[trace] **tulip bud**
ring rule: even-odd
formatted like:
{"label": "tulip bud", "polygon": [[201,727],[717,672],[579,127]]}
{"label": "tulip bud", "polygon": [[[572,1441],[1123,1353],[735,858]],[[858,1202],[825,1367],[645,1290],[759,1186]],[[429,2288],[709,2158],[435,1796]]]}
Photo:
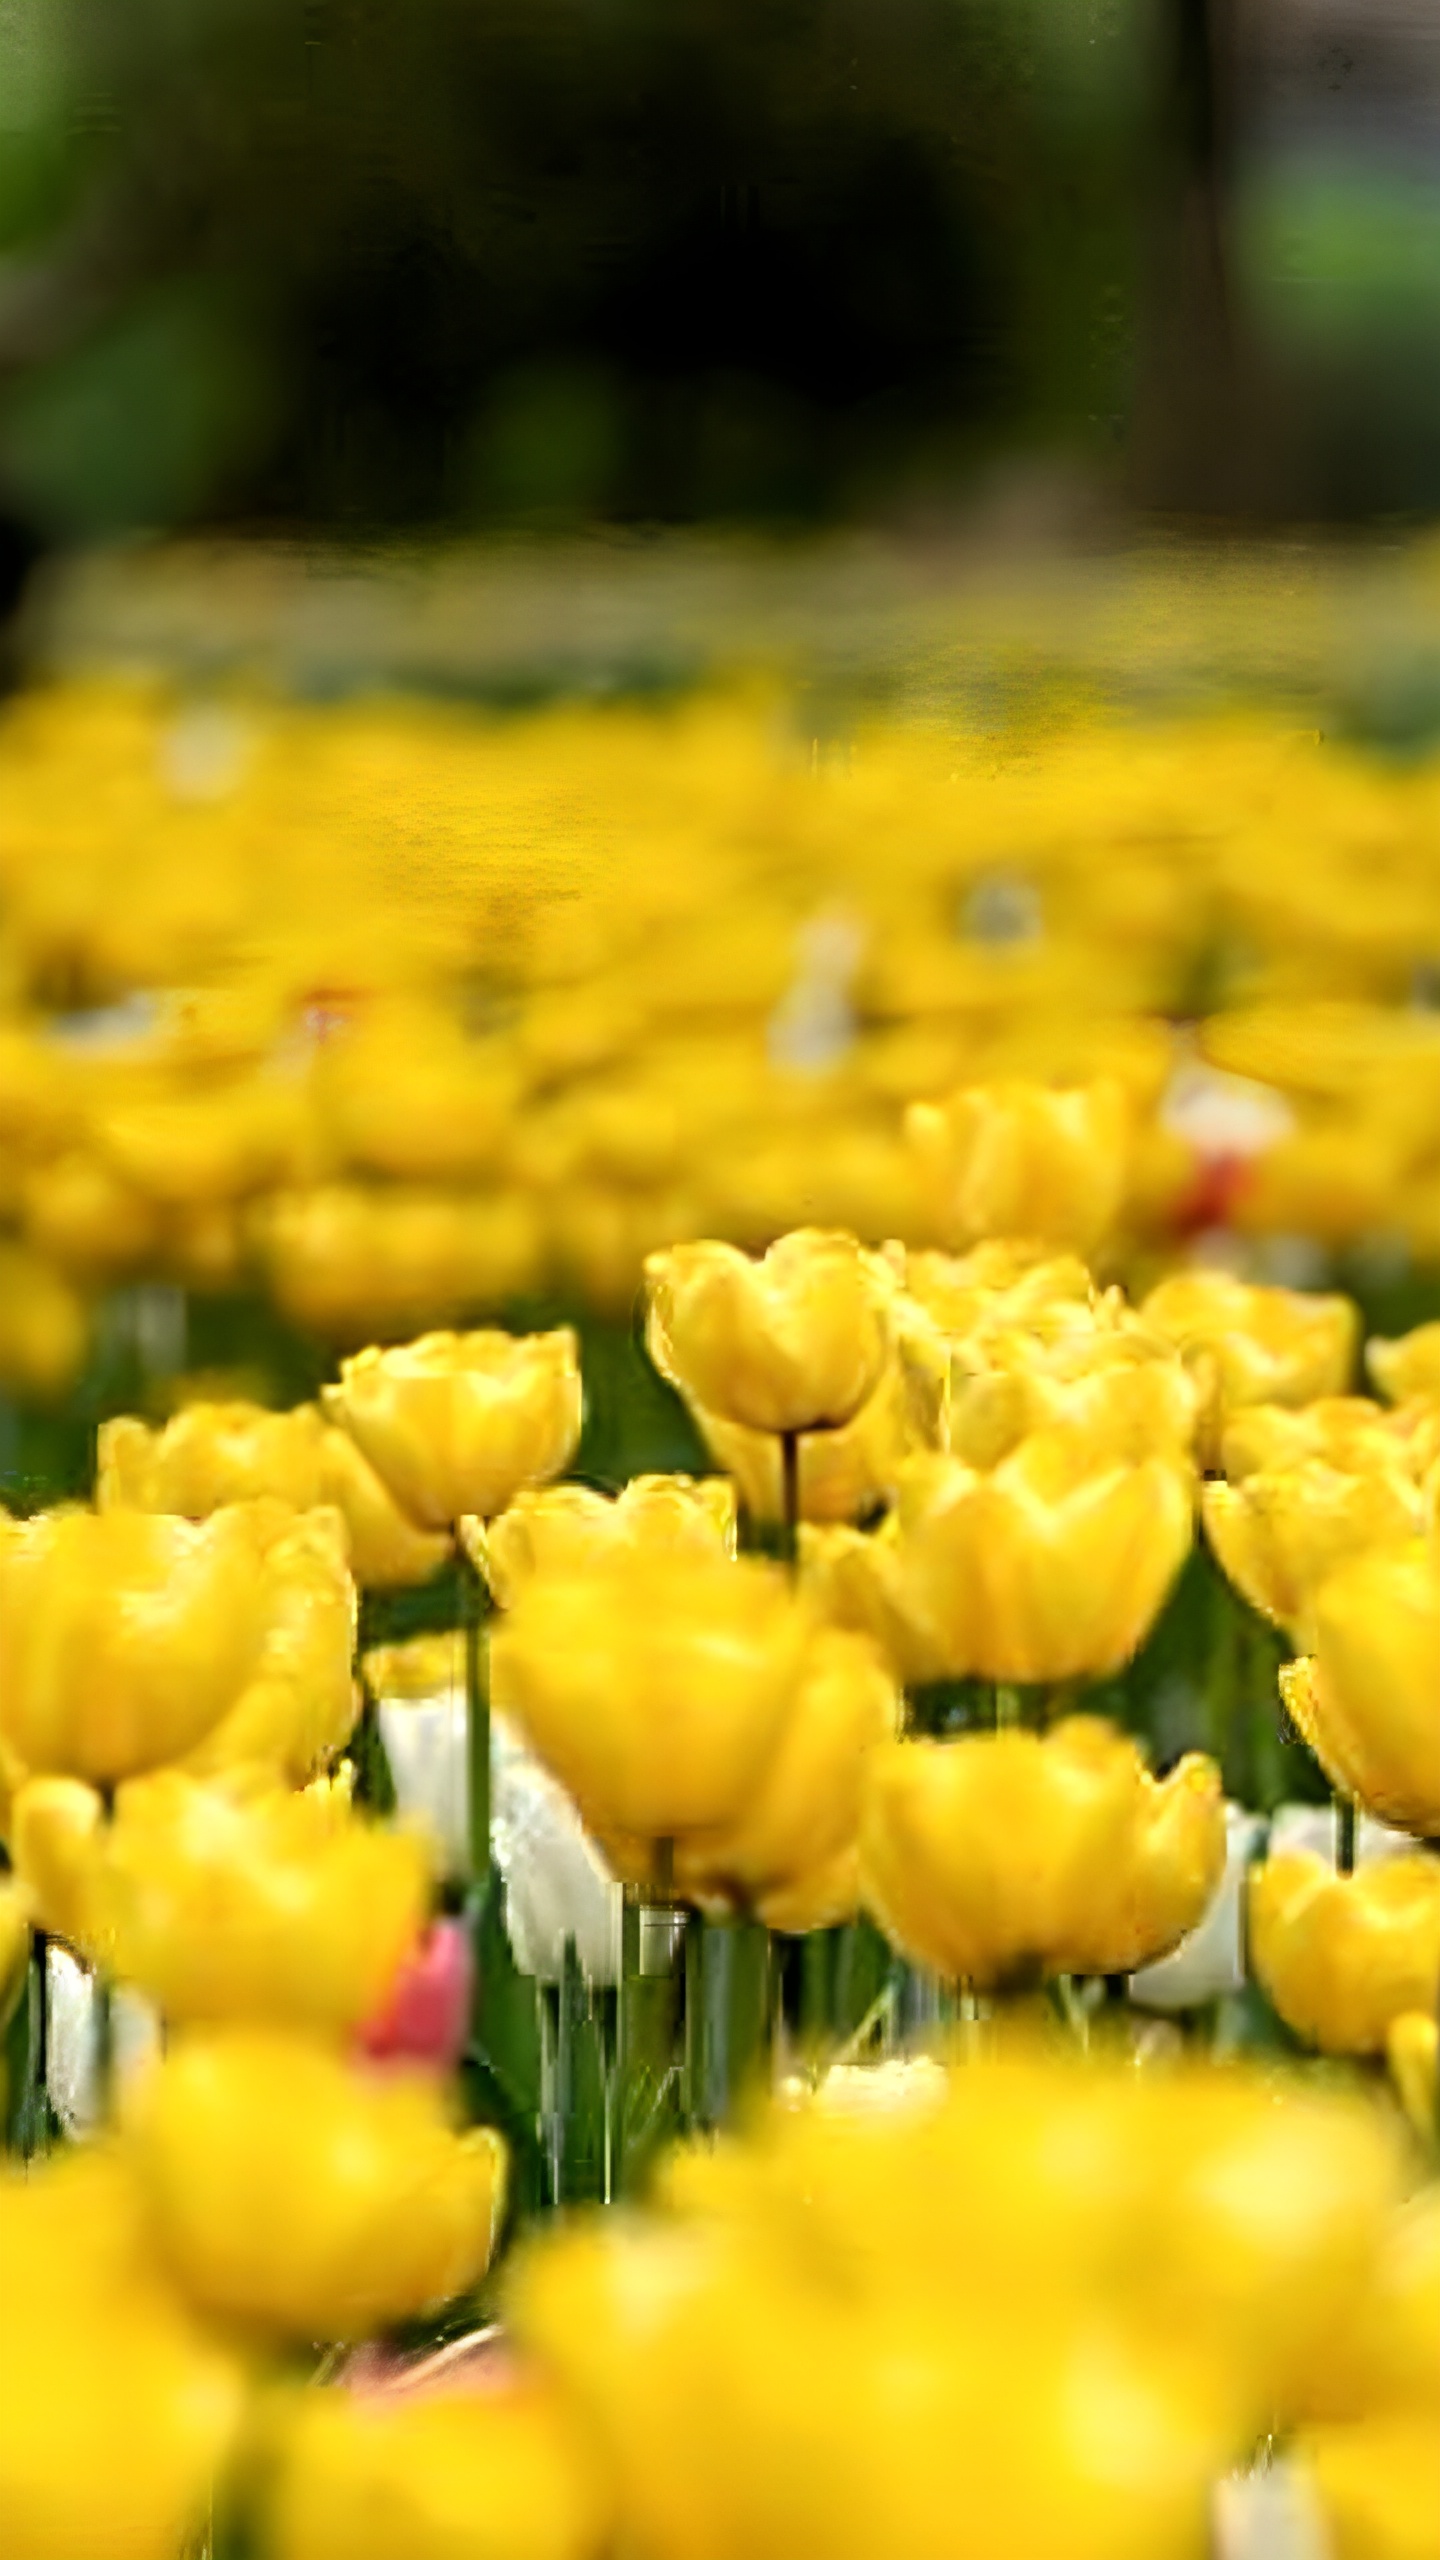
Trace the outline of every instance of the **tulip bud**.
{"label": "tulip bud", "polygon": [[368,1349],[343,1362],[340,1382],[322,1392],[326,1411],[352,1438],[411,1519],[429,1530],[450,1529],[465,1512],[491,1519],[522,1490],[560,1473],[574,1452],[583,1419],[583,1398],[574,1332],[564,1329],[518,1339],[499,1332],[433,1333],[393,1350]]}
{"label": "tulip bud", "polygon": [[468,2041],[473,1993],[473,1964],[468,1931],[456,1920],[436,1921],[423,1941],[407,1956],[385,2004],[361,2029],[360,2048],[371,2061],[421,2062],[444,2072],[454,2069]]}
{"label": "tulip bud", "polygon": [[647,1345],[657,1368],[696,1408],[756,1431],[783,1436],[841,1427],[856,1416],[879,1385],[889,1351],[891,1286],[885,1268],[849,1235],[804,1228],[780,1239],[757,1262],[724,1242],[681,1244],[647,1259]]}

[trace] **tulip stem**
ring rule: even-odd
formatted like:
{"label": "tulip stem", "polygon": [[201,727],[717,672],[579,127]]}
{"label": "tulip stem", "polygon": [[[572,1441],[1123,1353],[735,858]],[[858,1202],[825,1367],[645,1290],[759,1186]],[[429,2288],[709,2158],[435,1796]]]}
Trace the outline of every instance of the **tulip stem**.
{"label": "tulip stem", "polygon": [[1357,1811],[1353,1800],[1336,1797],[1336,1863],[1338,1872],[1349,1876],[1355,1872],[1357,1857]]}
{"label": "tulip stem", "polygon": [[994,1689],[994,1722],[997,1730],[1018,1727],[1023,1722],[1021,1697],[1018,1688],[1011,1684],[996,1683]]}
{"label": "tulip stem", "polygon": [[457,1552],[463,1638],[467,1733],[470,1867],[473,1904],[477,1914],[485,1905],[491,1857],[491,1746],[489,1700],[482,1655],[486,1592],[479,1572],[462,1545]]}
{"label": "tulip stem", "polygon": [[800,1433],[792,1430],[780,1433],[782,1484],[782,1529],[781,1558],[793,1573],[798,1565],[800,1509]]}

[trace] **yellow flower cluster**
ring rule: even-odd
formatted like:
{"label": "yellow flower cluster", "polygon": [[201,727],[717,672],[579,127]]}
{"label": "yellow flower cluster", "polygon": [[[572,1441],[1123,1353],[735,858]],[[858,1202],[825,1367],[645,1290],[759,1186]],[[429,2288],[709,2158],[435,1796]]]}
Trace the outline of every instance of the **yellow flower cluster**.
{"label": "yellow flower cluster", "polygon": [[1349,1874],[1304,1848],[1278,1851],[1252,1871],[1248,1891],[1250,1961],[1275,2006],[1298,2036],[1332,2054],[1391,2054],[1399,2084],[1418,2123],[1434,2122],[1436,2099],[1433,2020],[1440,1995],[1440,1863],[1431,1844],[1440,1838],[1440,1731],[1434,1704],[1440,1682],[1440,1385],[1434,1325],[1400,1340],[1369,1345],[1369,1369],[1393,1404],[1323,1393],[1295,1409],[1257,1404],[1224,1421],[1217,1440],[1222,1473],[1203,1488],[1206,1533],[1222,1567],[1246,1601],[1304,1650],[1280,1674],[1285,1707],[1342,1799],[1416,1839],[1416,1848]]}
{"label": "yellow flower cluster", "polygon": [[863,726],[842,762],[788,739],[772,702],[719,691],[667,710],[567,708],[500,722],[421,705],[186,704],[159,686],[92,681],[36,692],[6,713],[0,761],[0,1377],[44,1396],[62,1391],[84,1355],[89,1300],[112,1278],[153,1272],[198,1288],[261,1284],[303,1328],[338,1343],[397,1337],[545,1289],[618,1310],[650,1250],[712,1233],[751,1249],[804,1222],[953,1249],[1005,1232],[1111,1253],[1207,1222],[1336,1240],[1398,1230],[1422,1259],[1440,1253],[1440,1023],[1422,1003],[1434,954],[1436,772],[1395,770],[1250,718],[1058,729],[1002,744],[884,721]]}
{"label": "yellow flower cluster", "polygon": [[[613,1497],[557,1479],[576,1453],[584,1406],[574,1337],[436,1334],[348,1358],[316,1409],[188,1408],[158,1433],[127,1420],[104,1438],[100,1502],[0,1524],[0,1753],[14,1882],[0,1891],[0,2012],[11,2002],[36,1927],[156,2006],[170,2036],[90,2153],[0,2180],[0,2513],[7,2560],[178,2560],[228,2477],[247,2480],[263,2560],[598,2560],[609,2542],[656,2560],[740,2560],[757,2551],[934,2560],[976,2543],[1003,2560],[1166,2560],[1205,2548],[1215,2484],[1284,2433],[1350,2560],[1433,2560],[1440,2227],[1393,2108],[1192,2062],[1139,2070],[1104,2028],[1086,2062],[1012,2040],[1005,2003],[1053,1977],[1129,1975],[1169,1955],[1205,1918],[1228,1862],[1220,1772],[1193,1753],[1156,1778],[1138,1745],[1072,1694],[1132,1659],[1190,1551],[1198,1507],[1224,1570],[1304,1651],[1284,1676],[1291,1713],[1341,1792],[1421,1844],[1350,1872],[1278,1847],[1245,1888],[1252,1970],[1293,2033],[1333,2055],[1386,2056],[1418,2128],[1434,2121],[1440,1959],[1440,1547],[1433,1521],[1440,1397],[1430,1334],[1371,1349],[1389,1405],[1349,1394],[1354,1310],[1197,1271],[1163,1280],[1137,1304],[1046,1243],[870,1249],[846,1231],[802,1229],[753,1257],[728,1242],[683,1240],[646,1261],[647,1340],[734,1480],[642,1475]],[[946,2069],[846,2072],[662,2170],[658,2213],[620,2212],[527,2250],[508,2297],[522,2368],[497,2390],[370,2403],[279,2379],[296,2349],[361,2340],[472,2289],[493,2250],[505,2182],[499,2136],[455,2130],[436,2069],[357,2058],[427,1944],[432,1860],[418,1837],[357,1812],[337,1758],[355,1723],[356,1568],[398,1582],[458,1550],[490,1587],[492,1701],[560,1782],[631,1895],[808,1934],[867,1910],[895,1949],[961,1997],[970,2049]],[[958,1723],[920,1731],[934,1681],[969,1684]],[[740,1548],[778,1521],[781,1561]]]}
{"label": "yellow flower cluster", "polygon": [[[357,1812],[338,1755],[356,1722],[356,1591],[347,1560],[353,1522],[317,1497],[349,1491],[386,1567],[447,1554],[456,1507],[507,1498],[567,1458],[581,1419],[572,1342],[563,1336],[418,1344],[397,1360],[389,1393],[364,1361],[332,1391],[340,1417],[189,1414],[157,1437],[119,1425],[101,1452],[103,1502],[0,1523],[0,1748],[13,1879],[0,1888],[0,2001],[8,2019],[34,1929],[153,2005],[168,2033],[162,2054],[120,2086],[116,2120],[81,2159],[60,2156],[0,2177],[0,2533],[8,2560],[179,2560],[267,2427],[290,2428],[276,2384],[295,2352],[365,2339],[471,2292],[492,2255],[506,2186],[501,2136],[453,2123],[438,2034],[405,2033],[407,1985],[423,1979],[433,1947],[431,1854],[421,1836]],[[547,2481],[569,2438],[542,2394],[501,2418],[496,2478],[549,2501],[560,2560],[589,2545],[593,2498]]]}
{"label": "yellow flower cluster", "polygon": [[[1420,2495],[1439,2450],[1440,2224],[1433,2195],[1409,2202],[1393,2139],[1360,2099],[1270,2087],[1223,2068],[1132,2071],[1000,2045],[943,2073],[840,2072],[831,2088],[770,2110],[750,2138],[673,2156],[651,2215],[614,2214],[533,2244],[511,2275],[510,2318],[520,2341],[584,2412],[613,2475],[630,2546],[664,2560],[733,2560],[764,2551],[920,2560],[974,2549],[990,2560],[1167,2560],[1208,2550],[1215,2483],[1276,2433],[1297,2429],[1313,2476],[1367,2560],[1440,2548]],[[1347,2520],[1367,2499],[1406,2516],[1414,2539],[1361,2543]],[[1397,2436],[1415,2448],[1408,2475],[1386,2474],[1386,2447]]]}

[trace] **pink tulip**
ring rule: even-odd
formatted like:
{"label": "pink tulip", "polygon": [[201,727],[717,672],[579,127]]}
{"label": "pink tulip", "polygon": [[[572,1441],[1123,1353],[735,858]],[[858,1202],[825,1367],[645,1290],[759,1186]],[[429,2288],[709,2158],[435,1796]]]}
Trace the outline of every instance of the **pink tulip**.
{"label": "pink tulip", "polygon": [[438,1920],[405,1962],[386,2008],[360,2030],[360,2049],[370,2060],[420,2062],[446,2071],[455,2067],[468,2039],[473,1983],[473,1967],[468,1933],[457,1919]]}

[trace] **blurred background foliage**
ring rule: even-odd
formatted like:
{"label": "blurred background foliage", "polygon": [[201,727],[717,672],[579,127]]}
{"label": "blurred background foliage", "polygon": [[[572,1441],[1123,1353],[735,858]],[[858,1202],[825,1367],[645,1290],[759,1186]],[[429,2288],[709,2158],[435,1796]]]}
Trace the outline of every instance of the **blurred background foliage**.
{"label": "blurred background foliage", "polygon": [[745,518],[788,523],[924,500],[995,451],[1077,444],[1113,454],[1128,403],[1146,216],[1176,60],[1169,0],[477,0],[0,0],[0,475],[11,509],[53,540],[195,523],[336,529]]}

